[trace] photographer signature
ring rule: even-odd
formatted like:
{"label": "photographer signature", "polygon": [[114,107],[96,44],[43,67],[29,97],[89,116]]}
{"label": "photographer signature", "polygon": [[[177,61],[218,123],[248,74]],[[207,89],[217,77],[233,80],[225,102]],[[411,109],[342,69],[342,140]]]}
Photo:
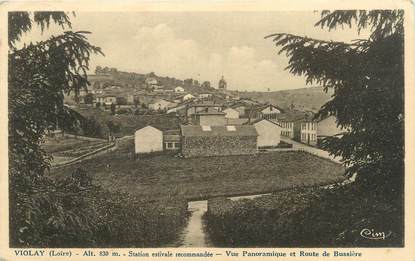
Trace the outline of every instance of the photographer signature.
{"label": "photographer signature", "polygon": [[376,231],[373,229],[371,229],[365,228],[361,230],[360,235],[364,238],[374,240],[384,240],[392,234],[392,232],[390,231],[388,232]]}

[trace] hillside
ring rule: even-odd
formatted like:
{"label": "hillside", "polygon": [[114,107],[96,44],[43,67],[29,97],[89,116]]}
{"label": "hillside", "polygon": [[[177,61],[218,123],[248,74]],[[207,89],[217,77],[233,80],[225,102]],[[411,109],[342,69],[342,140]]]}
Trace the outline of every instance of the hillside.
{"label": "hillside", "polygon": [[308,87],[299,89],[278,91],[272,92],[241,92],[240,95],[241,98],[250,98],[257,101],[266,103],[267,102],[272,104],[277,105],[283,108],[289,108],[291,104],[294,104],[295,108],[301,110],[308,110],[317,111],[323,105],[330,100],[333,93],[331,89],[327,94],[323,91],[322,87]]}
{"label": "hillside", "polygon": [[151,78],[156,80],[158,84],[162,89],[171,90],[178,86],[183,87],[187,93],[197,94],[204,93],[215,93],[216,91],[211,85],[211,83],[207,81],[201,83],[198,81],[190,78],[182,80],[172,77],[156,75],[154,72],[144,74],[140,73],[119,71],[117,68],[111,68],[98,66],[94,74],[87,77],[92,86],[97,89],[103,88],[104,89],[113,85],[119,86],[122,92],[125,92],[148,91],[148,86],[145,80]]}

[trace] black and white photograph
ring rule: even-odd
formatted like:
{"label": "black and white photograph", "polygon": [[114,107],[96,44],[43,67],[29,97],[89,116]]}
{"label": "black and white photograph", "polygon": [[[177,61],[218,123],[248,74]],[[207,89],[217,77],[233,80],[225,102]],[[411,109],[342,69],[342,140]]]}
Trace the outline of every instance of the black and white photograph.
{"label": "black and white photograph", "polygon": [[323,9],[316,5],[314,10],[229,11],[223,10],[196,11],[96,10],[16,10],[7,12],[8,40],[1,43],[8,45],[7,78],[8,187],[8,247],[15,249],[72,248],[134,248],[133,257],[149,257],[139,249],[154,248],[220,248],[225,249],[248,248],[243,257],[269,257],[278,248],[335,248],[338,257],[359,257],[353,248],[404,248],[405,244],[405,121],[405,20],[408,13],[405,9]]}

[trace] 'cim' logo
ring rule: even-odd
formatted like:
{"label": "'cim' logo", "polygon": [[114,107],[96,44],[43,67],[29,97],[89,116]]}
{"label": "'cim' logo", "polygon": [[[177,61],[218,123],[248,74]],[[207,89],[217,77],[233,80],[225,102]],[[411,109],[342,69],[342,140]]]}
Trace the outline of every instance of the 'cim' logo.
{"label": "'cim' logo", "polygon": [[374,240],[384,240],[392,234],[392,233],[390,230],[388,233],[384,232],[375,232],[374,229],[369,229],[365,228],[361,230],[360,235],[364,238]]}

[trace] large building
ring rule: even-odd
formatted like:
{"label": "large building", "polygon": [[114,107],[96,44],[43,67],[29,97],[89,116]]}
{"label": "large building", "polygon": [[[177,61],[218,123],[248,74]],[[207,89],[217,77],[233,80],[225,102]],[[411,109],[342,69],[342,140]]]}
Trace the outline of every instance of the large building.
{"label": "large building", "polygon": [[293,139],[309,145],[316,146],[317,144],[317,120],[314,119],[313,115],[311,115],[305,114],[304,118],[300,120],[294,122],[294,137]]}
{"label": "large building", "polygon": [[191,119],[190,123],[194,125],[207,126],[222,126],[226,125],[226,121],[225,114],[226,113],[215,110],[213,107],[207,107],[205,110],[197,112],[191,115]]}
{"label": "large building", "polygon": [[257,143],[257,147],[260,148],[269,147],[273,147],[277,146],[280,142],[281,131],[281,127],[275,122],[270,121],[270,120],[263,119],[253,123],[253,124],[258,134]]}
{"label": "large building", "polygon": [[135,148],[135,152],[136,154],[143,153],[149,153],[154,152],[163,151],[163,132],[151,126],[147,126],[145,127],[140,129],[135,132],[134,138]]}
{"label": "large building", "polygon": [[257,151],[257,138],[258,134],[254,126],[250,125],[236,126],[208,126],[186,125],[181,125],[182,145],[182,153],[184,157],[216,156],[234,155],[255,154]]}

